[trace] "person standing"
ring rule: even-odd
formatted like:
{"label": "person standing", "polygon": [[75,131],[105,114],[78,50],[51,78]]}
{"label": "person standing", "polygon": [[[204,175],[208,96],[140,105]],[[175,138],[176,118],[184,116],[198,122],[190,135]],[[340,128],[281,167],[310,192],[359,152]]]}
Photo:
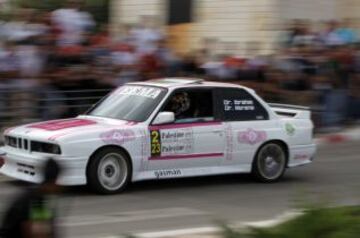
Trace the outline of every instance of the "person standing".
{"label": "person standing", "polygon": [[54,159],[50,159],[45,162],[43,169],[43,173],[44,177],[43,181],[40,185],[26,191],[16,198],[12,204],[9,207],[5,214],[0,231],[0,238],[54,238],[59,237],[56,227],[56,213],[55,204],[56,200],[54,195],[58,194],[60,192],[59,188],[56,184],[56,181],[61,171],[59,164]]}

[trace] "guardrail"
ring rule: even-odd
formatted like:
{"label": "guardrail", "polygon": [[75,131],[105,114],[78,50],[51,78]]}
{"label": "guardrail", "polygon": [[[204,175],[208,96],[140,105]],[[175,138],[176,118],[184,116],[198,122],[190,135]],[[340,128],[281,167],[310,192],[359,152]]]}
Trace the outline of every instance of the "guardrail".
{"label": "guardrail", "polygon": [[0,129],[3,130],[5,128],[20,124],[44,120],[58,119],[58,118],[75,116],[84,112],[97,102],[103,97],[111,91],[111,89],[95,89],[73,90],[50,90],[36,91],[28,89],[30,90],[0,90]]}

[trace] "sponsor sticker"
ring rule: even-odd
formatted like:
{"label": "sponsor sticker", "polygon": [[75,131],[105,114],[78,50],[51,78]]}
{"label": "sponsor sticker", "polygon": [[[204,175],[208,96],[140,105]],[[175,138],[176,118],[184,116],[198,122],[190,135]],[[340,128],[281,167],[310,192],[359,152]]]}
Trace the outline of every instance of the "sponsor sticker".
{"label": "sponsor sticker", "polygon": [[154,174],[157,179],[171,177],[181,176],[182,174],[181,170],[177,169],[174,169],[170,170],[162,170],[154,171]]}
{"label": "sponsor sticker", "polygon": [[126,95],[139,96],[154,99],[155,99],[160,95],[161,91],[160,89],[151,87],[133,86],[125,86],[123,87],[122,87],[115,93],[120,94]]}
{"label": "sponsor sticker", "polygon": [[226,160],[230,161],[233,160],[233,152],[234,148],[233,135],[233,131],[232,127],[230,123],[229,122],[226,126],[225,132],[226,136]]}
{"label": "sponsor sticker", "polygon": [[286,123],[285,126],[286,133],[290,136],[293,136],[294,135],[296,130],[294,126],[290,123]]}
{"label": "sponsor sticker", "polygon": [[267,138],[267,133],[264,131],[258,131],[250,128],[245,131],[242,131],[238,133],[238,142],[242,144],[247,144],[254,145],[261,142],[265,141]]}
{"label": "sponsor sticker", "polygon": [[150,130],[151,146],[151,155],[152,157],[172,155],[183,154],[189,154],[194,152],[194,141],[193,132],[191,128],[181,128],[174,130]]}
{"label": "sponsor sticker", "polygon": [[114,144],[121,145],[127,142],[132,141],[135,139],[135,133],[131,130],[127,129],[123,130],[116,129],[106,132],[102,133],[100,136],[103,142],[107,143],[108,144]]}

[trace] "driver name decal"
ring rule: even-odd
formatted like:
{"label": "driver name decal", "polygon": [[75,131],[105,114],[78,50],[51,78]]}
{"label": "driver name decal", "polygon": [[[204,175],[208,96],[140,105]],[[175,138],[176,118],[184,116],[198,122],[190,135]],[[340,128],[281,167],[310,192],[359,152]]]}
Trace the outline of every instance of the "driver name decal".
{"label": "driver name decal", "polygon": [[251,111],[255,110],[255,108],[253,100],[223,100],[224,107],[224,111]]}

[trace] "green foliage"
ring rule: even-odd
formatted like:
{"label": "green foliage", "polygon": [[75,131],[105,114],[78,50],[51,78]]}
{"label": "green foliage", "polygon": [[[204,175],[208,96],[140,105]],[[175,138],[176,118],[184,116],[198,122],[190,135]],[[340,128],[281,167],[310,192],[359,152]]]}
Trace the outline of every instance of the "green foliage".
{"label": "green foliage", "polygon": [[360,206],[353,207],[329,208],[310,208],[306,210],[304,214],[294,219],[277,226],[270,228],[251,228],[245,232],[241,232],[233,230],[225,226],[223,230],[223,237],[226,238],[298,238],[358,238],[360,234]]}

